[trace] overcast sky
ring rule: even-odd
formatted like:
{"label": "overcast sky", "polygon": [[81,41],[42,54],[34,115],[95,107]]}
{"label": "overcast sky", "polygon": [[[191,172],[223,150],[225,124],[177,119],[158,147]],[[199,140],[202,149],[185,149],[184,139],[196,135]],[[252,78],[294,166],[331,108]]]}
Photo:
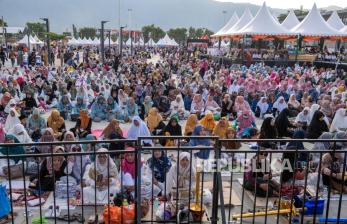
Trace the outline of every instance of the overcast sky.
{"label": "overcast sky", "polygon": [[[325,7],[333,5],[341,7],[347,7],[347,0],[266,0],[266,4],[271,7],[276,8],[300,8],[301,4],[306,9],[310,9],[315,2],[319,8]],[[225,2],[246,3],[250,3],[254,4],[261,5],[263,4],[264,0],[217,0],[215,1]]]}

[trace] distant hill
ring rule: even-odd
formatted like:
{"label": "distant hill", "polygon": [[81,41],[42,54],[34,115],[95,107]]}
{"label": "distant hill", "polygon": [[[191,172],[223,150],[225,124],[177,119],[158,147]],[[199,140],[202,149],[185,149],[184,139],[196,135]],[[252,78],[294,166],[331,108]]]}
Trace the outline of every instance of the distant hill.
{"label": "distant hill", "polygon": [[337,6],[334,5],[330,6],[321,8],[321,10],[328,11],[341,10],[344,8]]}

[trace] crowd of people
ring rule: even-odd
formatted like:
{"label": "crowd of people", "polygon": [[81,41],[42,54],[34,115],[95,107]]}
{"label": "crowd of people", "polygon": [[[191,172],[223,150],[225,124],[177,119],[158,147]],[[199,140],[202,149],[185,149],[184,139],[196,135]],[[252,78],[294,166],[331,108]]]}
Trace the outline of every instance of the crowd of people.
{"label": "crowd of people", "polygon": [[[39,153],[77,152],[106,152],[117,150],[125,150],[125,155],[121,157],[99,154],[95,156],[59,156],[42,159],[39,173],[31,178],[31,187],[52,190],[56,179],[66,176],[72,176],[78,183],[83,182],[85,202],[92,202],[97,192],[96,199],[102,202],[107,201],[107,185],[111,183],[111,191],[115,194],[125,189],[129,192],[134,192],[135,176],[135,157],[133,145],[121,143],[104,144],[86,144],[64,145],[63,141],[92,140],[135,139],[141,136],[186,136],[186,144],[197,148],[193,159],[189,153],[181,152],[178,158],[171,158],[165,151],[157,150],[146,162],[147,172],[154,176],[154,184],[157,188],[157,194],[169,193],[176,187],[187,187],[192,184],[189,177],[196,174],[190,163],[195,157],[205,160],[210,158],[210,150],[199,150],[199,146],[213,146],[212,139],[190,138],[190,136],[214,136],[224,139],[276,139],[280,138],[313,139],[347,139],[346,84],[347,76],[344,71],[302,66],[288,67],[268,67],[261,64],[253,64],[248,67],[235,65],[225,67],[214,61],[191,56],[186,50],[174,48],[153,49],[137,48],[133,56],[125,54],[121,59],[117,57],[103,64],[99,60],[96,53],[90,54],[90,49],[84,49],[82,60],[76,58],[78,54],[76,49],[63,49],[62,52],[70,52],[60,66],[31,65],[27,66],[2,67],[0,74],[0,117],[3,124],[0,142],[13,143],[48,142],[61,141],[63,145],[52,148],[45,145],[33,148],[21,147],[1,147],[0,152],[5,155],[23,154],[29,150],[34,150]],[[317,142],[314,147],[331,151],[323,155],[321,170],[323,175],[324,184],[338,190],[343,182],[343,169],[344,154],[332,152],[346,147],[344,143],[334,144]],[[256,173],[252,171],[245,176],[246,187],[262,196],[270,187],[266,180],[271,178],[271,173]],[[302,142],[281,144],[282,148],[303,150],[299,158],[294,159],[304,162],[317,161],[317,155],[308,157]],[[142,143],[147,146],[175,146],[177,142],[169,139],[157,141],[143,138]],[[297,178],[296,173],[306,169],[300,166],[294,172],[281,174],[286,182]],[[102,122],[108,123],[98,137],[93,131],[93,124]],[[276,149],[279,145],[275,142],[258,143],[260,149]],[[242,146],[234,142],[227,142],[222,146],[227,149],[237,149]],[[161,57],[156,63],[148,62],[148,58],[157,54]],[[281,190],[271,184],[271,194],[276,195]],[[11,160],[11,164],[19,164],[23,159],[16,157]],[[266,158],[266,152],[252,158],[258,160]],[[291,155],[283,155],[287,158],[294,164],[294,160]],[[129,129],[121,129],[121,124],[129,124]],[[67,121],[74,123],[73,127],[68,128]],[[1,166],[7,166],[6,162]]]}

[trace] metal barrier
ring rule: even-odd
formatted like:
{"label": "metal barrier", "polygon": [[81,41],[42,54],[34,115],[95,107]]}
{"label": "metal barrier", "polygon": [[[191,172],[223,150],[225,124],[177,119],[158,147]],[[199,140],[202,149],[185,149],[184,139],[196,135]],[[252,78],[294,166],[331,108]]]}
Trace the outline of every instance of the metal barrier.
{"label": "metal barrier", "polygon": [[[99,223],[103,219],[116,219],[115,223],[126,223],[129,219],[139,223],[269,223],[328,223],[333,220],[340,224],[345,220],[341,218],[347,203],[342,192],[347,192],[345,185],[346,151],[343,146],[347,140],[319,140],[320,143],[330,143],[330,150],[303,150],[300,143],[304,142],[312,145],[318,140],[286,139],[260,140],[256,139],[229,140],[212,137],[179,137],[156,136],[152,137],[142,137],[136,140],[60,142],[22,144],[13,143],[0,145],[9,154],[18,146],[37,150],[31,153],[16,155],[0,155],[0,161],[9,172],[5,172],[3,183],[7,183],[7,190],[11,205],[10,223],[45,223],[44,216],[52,209],[49,219],[55,223],[79,221],[86,223],[89,215],[95,215],[94,223]],[[160,171],[164,174],[163,179],[158,180],[156,167],[148,159],[158,157],[159,149],[164,157],[169,157],[172,163],[170,167]],[[135,151],[114,150],[110,151],[98,151],[99,148],[107,148],[110,143],[124,144],[135,147]],[[89,151],[52,152],[56,145],[68,148],[72,145],[85,145]],[[228,149],[228,144],[237,142],[244,143],[257,142],[262,147],[234,149]],[[190,146],[188,141],[205,139],[207,138],[212,142],[207,146]],[[122,164],[126,153],[135,155],[128,170]],[[195,156],[197,151],[213,153],[209,160],[200,160]],[[29,164],[36,164],[36,178],[30,178],[26,173]],[[283,165],[287,159],[293,170],[278,169],[278,164]],[[60,185],[56,184],[59,178],[55,175],[75,177],[75,178],[62,178],[66,181]],[[126,180],[125,170],[135,172],[131,181]],[[47,146],[51,150],[47,153],[40,153],[40,147]],[[120,214],[115,210],[104,214],[105,210],[112,211],[116,203],[120,208]],[[11,178],[20,171],[25,174],[17,179]],[[25,166],[12,165],[17,161],[25,161]],[[208,201],[206,188],[212,191],[212,197]],[[80,168],[80,172],[74,173],[72,164]],[[84,158],[90,160],[88,166],[84,166]],[[155,143],[173,145],[165,147]],[[146,140],[151,142],[153,146],[146,145]],[[74,186],[76,178],[81,180]],[[54,181],[47,187],[49,180]],[[184,163],[180,163],[183,154]],[[105,159],[105,155],[113,159]],[[329,166],[329,158],[333,160]],[[164,208],[165,212],[157,212]],[[118,172],[113,171],[116,166]],[[290,143],[287,148],[285,143]],[[119,214],[118,218],[113,214]]]}

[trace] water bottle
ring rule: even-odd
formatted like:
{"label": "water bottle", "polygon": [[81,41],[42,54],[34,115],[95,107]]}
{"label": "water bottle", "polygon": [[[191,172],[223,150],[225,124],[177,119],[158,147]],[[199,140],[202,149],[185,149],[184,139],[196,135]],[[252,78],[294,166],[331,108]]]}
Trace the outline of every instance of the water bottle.
{"label": "water bottle", "polygon": [[123,202],[123,206],[129,206],[127,199],[124,199]]}
{"label": "water bottle", "polygon": [[155,212],[158,208],[159,206],[159,201],[157,197],[156,197],[153,203],[153,208]]}
{"label": "water bottle", "polygon": [[328,187],[324,185],[323,188],[322,197],[323,199],[327,199],[328,195]]}

